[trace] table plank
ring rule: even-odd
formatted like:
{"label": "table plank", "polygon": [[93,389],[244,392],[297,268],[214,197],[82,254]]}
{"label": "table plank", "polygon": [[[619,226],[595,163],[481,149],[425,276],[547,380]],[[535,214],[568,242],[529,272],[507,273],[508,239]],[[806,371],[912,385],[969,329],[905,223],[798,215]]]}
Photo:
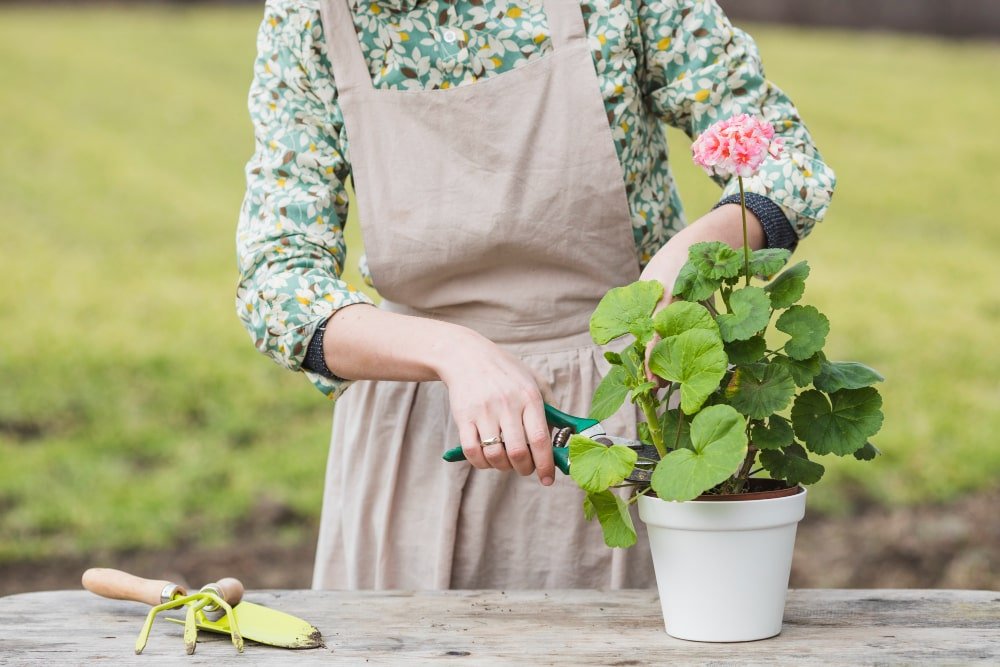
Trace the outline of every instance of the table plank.
{"label": "table plank", "polygon": [[902,590],[790,590],[782,635],[766,641],[734,644],[708,644],[675,640],[664,633],[656,591],[486,591],[394,592],[268,591],[248,593],[246,599],[304,617],[323,631],[326,648],[291,652],[248,642],[244,656],[237,655],[227,637],[201,632],[197,654],[185,657],[180,627],[158,620],[142,657],[133,655],[133,644],[147,610],[142,605],[101,599],[80,590],[32,593],[0,598],[0,663],[22,665],[109,662],[128,664],[248,664],[354,664],[389,665],[438,664],[493,665],[650,665],[670,663],[760,665],[872,664],[1000,662],[1000,593],[985,591]]}

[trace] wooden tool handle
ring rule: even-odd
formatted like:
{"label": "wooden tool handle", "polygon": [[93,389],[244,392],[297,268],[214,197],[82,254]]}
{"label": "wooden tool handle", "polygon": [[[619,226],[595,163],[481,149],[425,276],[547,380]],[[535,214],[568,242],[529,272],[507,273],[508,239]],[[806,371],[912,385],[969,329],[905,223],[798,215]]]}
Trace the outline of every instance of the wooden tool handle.
{"label": "wooden tool handle", "polygon": [[202,590],[208,588],[217,590],[222,598],[231,606],[236,606],[242,599],[245,590],[241,581],[235,578],[227,577],[205,586]]}
{"label": "wooden tool handle", "polygon": [[[92,568],[85,571],[82,577],[82,583],[84,588],[96,594],[107,598],[140,602],[153,606],[161,604],[161,595],[165,588],[174,584],[165,580],[144,579],[119,570],[106,568]],[[178,587],[177,594],[186,595],[186,591],[182,587]]]}

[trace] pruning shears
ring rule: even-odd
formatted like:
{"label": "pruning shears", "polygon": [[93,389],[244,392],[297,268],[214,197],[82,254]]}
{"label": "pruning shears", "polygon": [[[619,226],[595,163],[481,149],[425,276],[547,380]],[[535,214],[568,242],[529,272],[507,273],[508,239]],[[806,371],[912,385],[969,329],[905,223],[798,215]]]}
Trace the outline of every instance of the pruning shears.
{"label": "pruning shears", "polygon": [[[608,434],[602,422],[594,419],[578,417],[565,413],[546,403],[543,408],[549,426],[557,429],[553,438],[553,457],[556,467],[568,476],[570,467],[568,442],[571,435],[578,434],[605,445],[623,445],[637,452],[640,460],[626,480],[641,482],[648,482],[651,475],[651,466],[643,464],[642,459],[653,461],[659,459],[655,447],[636,440]],[[446,451],[443,457],[445,461],[452,462],[466,460],[462,447],[458,446]]]}

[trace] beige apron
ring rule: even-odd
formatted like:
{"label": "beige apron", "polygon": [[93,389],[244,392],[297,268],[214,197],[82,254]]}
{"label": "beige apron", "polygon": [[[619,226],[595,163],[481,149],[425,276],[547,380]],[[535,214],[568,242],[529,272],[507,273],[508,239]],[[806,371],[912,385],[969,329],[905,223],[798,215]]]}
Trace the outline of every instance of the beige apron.
{"label": "beige apron", "polygon": [[[472,85],[429,91],[376,90],[363,57],[347,0],[323,0],[322,19],[344,119],[362,230],[372,278],[390,311],[451,321],[474,329],[519,356],[552,386],[558,408],[584,416],[607,364],[587,333],[589,316],[607,289],[636,280],[638,267],[622,173],[609,128],[578,0],[544,0],[554,50],[541,58]],[[600,526],[582,519],[582,492],[560,472],[553,487],[541,487],[536,478],[442,462],[441,453],[459,442],[444,383],[358,382],[349,388],[336,405],[313,587],[378,589],[648,587],[654,583],[645,534],[637,520],[640,544],[629,550],[611,550],[603,545]],[[624,409],[607,424],[620,434],[635,435],[635,413]]]}

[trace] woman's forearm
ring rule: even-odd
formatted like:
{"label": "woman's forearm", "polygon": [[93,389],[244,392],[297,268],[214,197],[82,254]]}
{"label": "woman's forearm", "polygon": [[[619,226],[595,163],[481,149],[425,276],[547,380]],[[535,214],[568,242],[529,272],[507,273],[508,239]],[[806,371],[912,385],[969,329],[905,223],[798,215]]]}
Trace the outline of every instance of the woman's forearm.
{"label": "woman's forearm", "polygon": [[352,380],[432,381],[442,379],[443,370],[450,355],[454,355],[457,347],[477,344],[482,337],[465,327],[429,319],[388,312],[366,304],[358,304],[341,309],[331,317],[326,327],[323,343],[325,360],[328,368],[339,377]]}

